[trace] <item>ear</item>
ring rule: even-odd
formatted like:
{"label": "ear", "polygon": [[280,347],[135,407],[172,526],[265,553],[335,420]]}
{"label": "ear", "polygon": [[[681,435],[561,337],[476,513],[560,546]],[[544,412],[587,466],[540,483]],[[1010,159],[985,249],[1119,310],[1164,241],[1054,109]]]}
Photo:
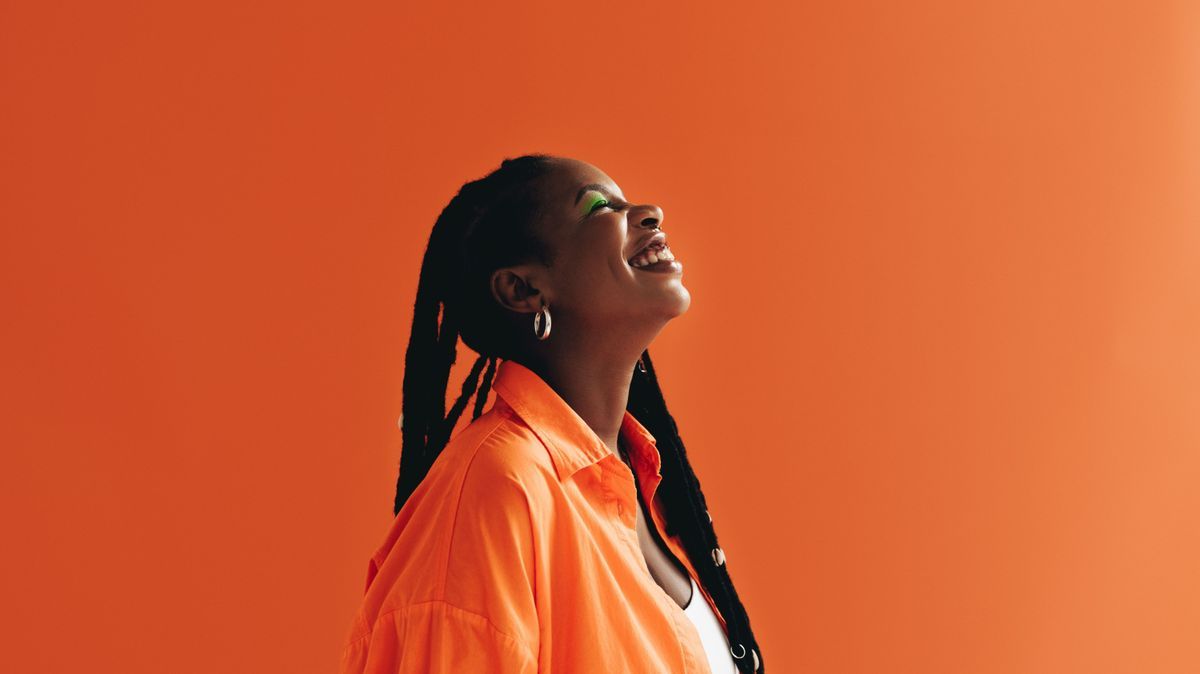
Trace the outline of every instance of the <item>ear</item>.
{"label": "ear", "polygon": [[499,268],[490,276],[490,288],[494,297],[499,304],[507,309],[520,313],[533,313],[540,309],[544,301],[543,293],[532,283],[533,268],[530,264]]}

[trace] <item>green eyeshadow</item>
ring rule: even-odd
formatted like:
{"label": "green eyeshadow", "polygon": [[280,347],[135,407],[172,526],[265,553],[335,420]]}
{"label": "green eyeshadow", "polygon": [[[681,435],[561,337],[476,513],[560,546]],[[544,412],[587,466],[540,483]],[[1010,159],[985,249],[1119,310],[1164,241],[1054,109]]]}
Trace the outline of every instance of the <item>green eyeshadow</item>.
{"label": "green eyeshadow", "polygon": [[595,209],[598,204],[602,203],[606,203],[607,201],[604,197],[599,195],[595,195],[592,199],[587,202],[588,204],[585,214],[590,213]]}

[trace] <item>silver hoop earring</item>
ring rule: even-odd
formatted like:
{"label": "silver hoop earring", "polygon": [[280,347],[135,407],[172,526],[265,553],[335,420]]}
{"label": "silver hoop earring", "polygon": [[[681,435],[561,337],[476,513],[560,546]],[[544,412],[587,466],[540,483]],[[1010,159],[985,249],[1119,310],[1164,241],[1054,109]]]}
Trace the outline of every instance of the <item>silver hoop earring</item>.
{"label": "silver hoop earring", "polygon": [[551,318],[548,306],[543,305],[539,311],[534,315],[533,327],[534,333],[538,340],[543,340],[547,339],[551,331]]}

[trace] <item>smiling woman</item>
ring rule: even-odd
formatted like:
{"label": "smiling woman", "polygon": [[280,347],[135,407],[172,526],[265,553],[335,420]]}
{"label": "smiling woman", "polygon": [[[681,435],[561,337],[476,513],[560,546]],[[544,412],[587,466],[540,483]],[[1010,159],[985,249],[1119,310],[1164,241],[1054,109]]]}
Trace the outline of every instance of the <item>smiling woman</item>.
{"label": "smiling woman", "polygon": [[[682,281],[683,266],[668,246],[661,207],[629,203],[611,178],[586,162],[541,154],[507,159],[493,173],[464,185],[437,218],[423,260],[404,372],[401,461],[392,526],[368,565],[366,593],[342,653],[342,674],[440,672],[765,672],[762,657],[717,539],[709,509],[661,390],[647,346],[671,319],[687,311],[691,298]],[[445,392],[460,340],[479,355],[448,414]],[[473,395],[475,400],[471,422],[456,434],[452,432]],[[492,387],[497,400],[485,414],[484,406]]]}

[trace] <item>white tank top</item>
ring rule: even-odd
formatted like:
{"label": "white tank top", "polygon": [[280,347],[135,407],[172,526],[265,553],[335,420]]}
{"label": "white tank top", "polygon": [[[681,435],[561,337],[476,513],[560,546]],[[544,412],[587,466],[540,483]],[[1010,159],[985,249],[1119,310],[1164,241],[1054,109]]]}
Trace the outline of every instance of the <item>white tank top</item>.
{"label": "white tank top", "polygon": [[696,627],[705,650],[712,674],[738,674],[731,654],[729,642],[718,618],[702,594],[694,579],[688,573],[691,584],[691,597],[683,612]]}

